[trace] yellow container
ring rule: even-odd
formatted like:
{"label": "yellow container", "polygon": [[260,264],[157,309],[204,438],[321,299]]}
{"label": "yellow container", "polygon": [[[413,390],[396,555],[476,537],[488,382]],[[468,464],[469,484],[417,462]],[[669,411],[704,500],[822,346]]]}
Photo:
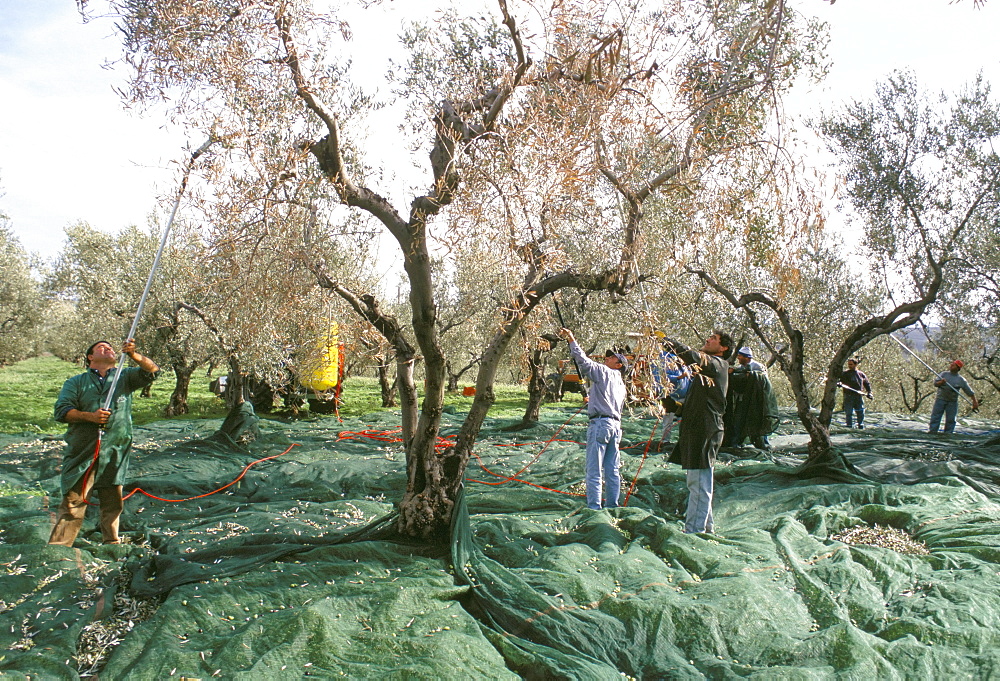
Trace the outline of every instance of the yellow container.
{"label": "yellow container", "polygon": [[318,355],[305,365],[300,381],[304,387],[321,392],[333,389],[338,385],[340,356],[339,347],[339,327],[337,323],[333,322],[327,335],[317,340]]}

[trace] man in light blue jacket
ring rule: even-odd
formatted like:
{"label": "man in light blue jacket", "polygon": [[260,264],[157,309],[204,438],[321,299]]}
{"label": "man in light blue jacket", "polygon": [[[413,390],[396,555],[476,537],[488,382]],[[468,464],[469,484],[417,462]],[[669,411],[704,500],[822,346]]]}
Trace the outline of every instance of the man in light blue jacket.
{"label": "man in light blue jacket", "polygon": [[929,433],[938,433],[942,416],[946,417],[944,433],[953,433],[955,428],[958,408],[959,391],[963,391],[971,397],[973,409],[978,409],[979,405],[978,399],[966,380],[959,373],[964,366],[963,360],[955,360],[949,365],[949,370],[940,373],[934,383],[938,389],[935,401],[932,408],[929,425]]}
{"label": "man in light blue jacket", "polygon": [[[570,351],[578,366],[582,377],[592,382],[588,394],[588,416],[590,420],[587,433],[585,485],[588,508],[595,510],[618,507],[621,487],[619,444],[622,436],[621,419],[626,393],[624,374],[628,367],[628,361],[624,354],[609,351],[603,363],[595,362],[586,355],[577,343],[570,329],[562,328],[559,335],[569,342]],[[602,481],[605,495],[602,504]]]}

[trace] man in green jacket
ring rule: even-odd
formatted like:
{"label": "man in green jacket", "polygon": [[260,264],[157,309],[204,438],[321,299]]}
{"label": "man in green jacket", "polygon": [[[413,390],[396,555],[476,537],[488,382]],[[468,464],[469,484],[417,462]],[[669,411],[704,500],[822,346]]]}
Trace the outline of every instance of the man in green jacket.
{"label": "man in green jacket", "polygon": [[[133,392],[151,384],[158,374],[160,368],[151,359],[136,352],[134,339],[128,339],[122,349],[139,367],[123,369],[115,387],[115,394],[107,410],[103,408],[117,369],[117,355],[108,341],[97,341],[86,350],[87,371],[70,378],[64,383],[54,408],[55,419],[68,424],[61,477],[62,500],[48,544],[71,547],[81,528],[91,491],[96,491],[100,507],[100,526],[104,543],[119,544],[118,525],[123,506],[122,486],[127,475],[132,440],[131,397]],[[103,433],[98,451],[99,432],[103,429]]]}

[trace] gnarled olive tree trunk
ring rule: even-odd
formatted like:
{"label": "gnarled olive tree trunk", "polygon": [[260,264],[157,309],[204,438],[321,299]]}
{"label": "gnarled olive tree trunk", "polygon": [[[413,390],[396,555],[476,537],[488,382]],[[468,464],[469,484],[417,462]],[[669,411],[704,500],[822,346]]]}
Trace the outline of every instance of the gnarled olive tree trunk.
{"label": "gnarled olive tree trunk", "polygon": [[[929,305],[935,301],[943,281],[943,270],[940,262],[928,253],[928,266],[933,274],[918,299],[898,305],[884,315],[870,316],[848,332],[827,365],[818,413],[811,408],[808,383],[805,378],[805,346],[803,332],[793,324],[790,313],[780,301],[768,294],[760,292],[750,292],[739,297],[717,281],[713,275],[704,270],[689,266],[688,271],[697,276],[730,303],[736,309],[745,309],[750,327],[772,354],[789,382],[795,398],[797,416],[810,437],[807,460],[798,471],[800,475],[828,475],[830,471],[841,471],[851,476],[858,473],[854,466],[831,445],[830,426],[835,407],[837,387],[844,364],[849,357],[879,336],[888,334],[916,323]],[[760,306],[773,313],[784,336],[781,347],[759,322],[756,306]]]}
{"label": "gnarled olive tree trunk", "polygon": [[389,375],[390,359],[380,359],[377,367],[377,371],[380,388],[381,404],[383,408],[388,408],[396,406],[396,400],[398,389],[396,379],[390,380]]}
{"label": "gnarled olive tree trunk", "polygon": [[188,396],[191,377],[194,371],[198,367],[182,364],[173,364],[175,379],[175,387],[171,395],[168,405],[163,412],[167,416],[176,416],[189,413],[188,400]]}

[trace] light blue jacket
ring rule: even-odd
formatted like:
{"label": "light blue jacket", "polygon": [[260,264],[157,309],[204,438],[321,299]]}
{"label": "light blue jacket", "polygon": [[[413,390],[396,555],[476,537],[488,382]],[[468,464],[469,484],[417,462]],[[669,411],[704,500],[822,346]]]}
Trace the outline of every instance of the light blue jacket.
{"label": "light blue jacket", "polygon": [[626,389],[621,371],[609,367],[602,363],[595,362],[587,356],[576,342],[571,342],[569,346],[572,355],[576,361],[582,376],[592,381],[589,391],[588,417],[608,416],[621,420],[622,411],[626,395]]}
{"label": "light blue jacket", "polygon": [[954,402],[958,401],[959,395],[959,390],[964,390],[969,397],[974,397],[974,392],[964,377],[957,373],[953,373],[949,370],[938,374],[938,380],[945,380],[945,385],[939,386],[937,392],[936,399],[945,402]]}

